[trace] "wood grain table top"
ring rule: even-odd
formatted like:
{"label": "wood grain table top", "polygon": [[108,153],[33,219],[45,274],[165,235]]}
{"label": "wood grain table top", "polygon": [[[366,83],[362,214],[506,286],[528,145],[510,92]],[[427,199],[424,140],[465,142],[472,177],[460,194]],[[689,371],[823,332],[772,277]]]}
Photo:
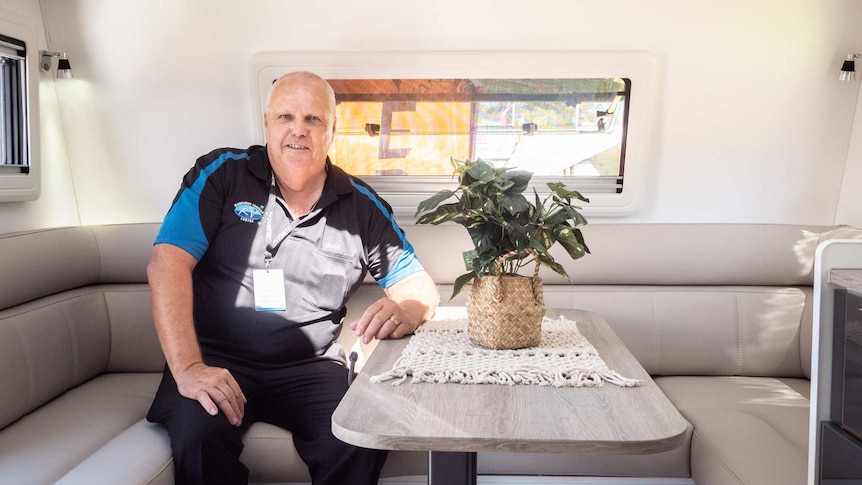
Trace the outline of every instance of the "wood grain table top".
{"label": "wood grain table top", "polygon": [[829,282],[836,285],[859,292],[862,292],[862,269],[839,269],[831,269],[829,275]]}
{"label": "wood grain table top", "polygon": [[369,378],[389,370],[408,342],[407,338],[380,342],[333,415],[332,428],[335,436],[348,443],[368,448],[398,450],[475,452],[482,451],[581,453],[604,454],[640,454],[667,451],[683,444],[690,426],[604,320],[596,314],[577,310],[549,310],[546,315],[552,318],[562,315],[576,323],[581,333],[592,343],[608,366],[623,376],[643,380],[643,386],[624,388],[608,383],[598,388],[559,388],[528,385],[466,384],[405,383],[395,386],[389,381],[374,383]]}

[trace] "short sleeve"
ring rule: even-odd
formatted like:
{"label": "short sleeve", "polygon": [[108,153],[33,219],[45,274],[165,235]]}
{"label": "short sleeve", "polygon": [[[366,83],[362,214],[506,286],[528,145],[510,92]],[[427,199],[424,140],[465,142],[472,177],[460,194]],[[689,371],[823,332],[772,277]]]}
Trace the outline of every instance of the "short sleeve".
{"label": "short sleeve", "polygon": [[210,239],[217,231],[224,204],[224,184],[217,175],[222,167],[230,160],[248,159],[248,154],[222,150],[213,152],[198,159],[194,167],[184,176],[181,188],[177,194],[172,205],[165,218],[155,242],[172,244],[185,250],[200,260],[208,248]]}
{"label": "short sleeve", "polygon": [[368,186],[351,178],[351,183],[361,196],[367,198],[369,205],[369,219],[365,244],[367,251],[369,273],[374,277],[381,287],[387,288],[415,273],[425,270],[416,255],[412,245],[408,241],[404,232],[396,222],[391,207]]}

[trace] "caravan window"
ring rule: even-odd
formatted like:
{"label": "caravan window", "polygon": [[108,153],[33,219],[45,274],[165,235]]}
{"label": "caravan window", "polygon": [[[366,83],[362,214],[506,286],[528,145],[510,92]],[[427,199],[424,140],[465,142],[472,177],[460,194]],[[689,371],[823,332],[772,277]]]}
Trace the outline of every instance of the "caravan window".
{"label": "caravan window", "polygon": [[29,173],[30,165],[30,160],[27,148],[26,69],[25,61],[26,55],[24,43],[14,39],[0,35],[0,173]]}
{"label": "caravan window", "polygon": [[537,190],[541,196],[549,193],[548,182],[562,182],[591,199],[583,208],[588,215],[626,215],[638,212],[647,196],[646,179],[654,128],[660,124],[655,110],[660,63],[654,54],[640,51],[471,51],[467,52],[266,52],[254,54],[250,63],[250,77],[257,102],[254,122],[260,142],[264,142],[263,114],[271,84],[285,73],[304,70],[315,72],[329,81],[336,92],[337,110],[336,136],[329,154],[333,162],[364,179],[391,204],[401,224],[413,221],[417,204],[439,191],[454,188],[452,159],[481,159],[501,167],[515,167],[535,173],[528,191]]}
{"label": "caravan window", "polygon": [[39,141],[38,86],[36,77],[27,72],[37,63],[38,51],[28,49],[33,43],[28,30],[14,24],[4,22],[0,18],[0,31],[13,34],[15,38],[0,33],[0,202],[34,200],[40,195],[40,169],[38,163]]}
{"label": "caravan window", "polygon": [[[451,159],[481,159],[499,167],[510,167],[531,171],[537,177],[566,177],[569,186],[590,193],[616,193],[622,190],[625,162],[627,108],[631,81],[620,78],[558,79],[329,79],[337,99],[337,132],[330,155],[334,163],[361,177],[452,177]],[[403,186],[408,180],[400,179],[393,182]],[[375,186],[387,185],[385,181],[377,179]]]}

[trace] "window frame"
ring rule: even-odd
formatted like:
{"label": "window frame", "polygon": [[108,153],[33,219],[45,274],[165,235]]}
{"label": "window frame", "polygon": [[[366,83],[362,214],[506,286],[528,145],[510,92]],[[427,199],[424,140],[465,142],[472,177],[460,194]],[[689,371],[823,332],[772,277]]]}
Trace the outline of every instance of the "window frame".
{"label": "window frame", "polygon": [[27,145],[26,108],[27,95],[26,82],[26,47],[22,41],[0,34],[0,168],[18,168],[18,173],[29,173],[30,159]]}
{"label": "window frame", "polygon": [[[631,82],[631,96],[626,107],[628,129],[625,146],[623,185],[621,191],[607,190],[608,182],[600,177],[534,176],[531,184],[540,194],[548,194],[547,182],[562,181],[574,189],[583,189],[591,201],[583,207],[587,216],[623,216],[637,213],[643,205],[645,196],[646,171],[651,155],[650,141],[654,135],[658,64],[656,56],[648,51],[537,51],[493,52],[463,51],[463,52],[270,52],[253,54],[250,63],[250,83],[252,90],[255,137],[258,143],[264,144],[263,114],[270,86],[275,79],[290,71],[307,70],[329,79],[396,78],[425,78],[434,79],[467,78],[624,78]],[[443,188],[453,188],[456,184],[452,177],[420,176],[362,176],[392,206],[399,221],[412,222],[418,203]],[[605,188],[594,193],[585,185],[591,179]]]}
{"label": "window frame", "polygon": [[41,173],[39,135],[39,103],[38,74],[38,62],[39,52],[32,32],[29,28],[0,18],[0,49],[21,60],[17,98],[21,103],[16,112],[18,116],[16,140],[17,149],[20,155],[19,163],[11,165],[0,163],[0,202],[13,202],[34,200],[39,197],[41,189]]}

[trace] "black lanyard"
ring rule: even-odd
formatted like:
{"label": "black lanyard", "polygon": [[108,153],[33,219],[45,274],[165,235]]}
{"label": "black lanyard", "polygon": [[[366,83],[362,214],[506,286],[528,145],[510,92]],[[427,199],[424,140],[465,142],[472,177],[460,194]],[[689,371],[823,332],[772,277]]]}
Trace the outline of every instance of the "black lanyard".
{"label": "black lanyard", "polygon": [[266,219],[265,234],[266,247],[264,257],[265,268],[268,272],[272,260],[275,254],[284,240],[298,225],[302,221],[299,217],[292,219],[282,231],[273,239],[272,232],[274,212],[276,207],[280,205],[277,200],[275,180],[273,175],[264,218]]}

